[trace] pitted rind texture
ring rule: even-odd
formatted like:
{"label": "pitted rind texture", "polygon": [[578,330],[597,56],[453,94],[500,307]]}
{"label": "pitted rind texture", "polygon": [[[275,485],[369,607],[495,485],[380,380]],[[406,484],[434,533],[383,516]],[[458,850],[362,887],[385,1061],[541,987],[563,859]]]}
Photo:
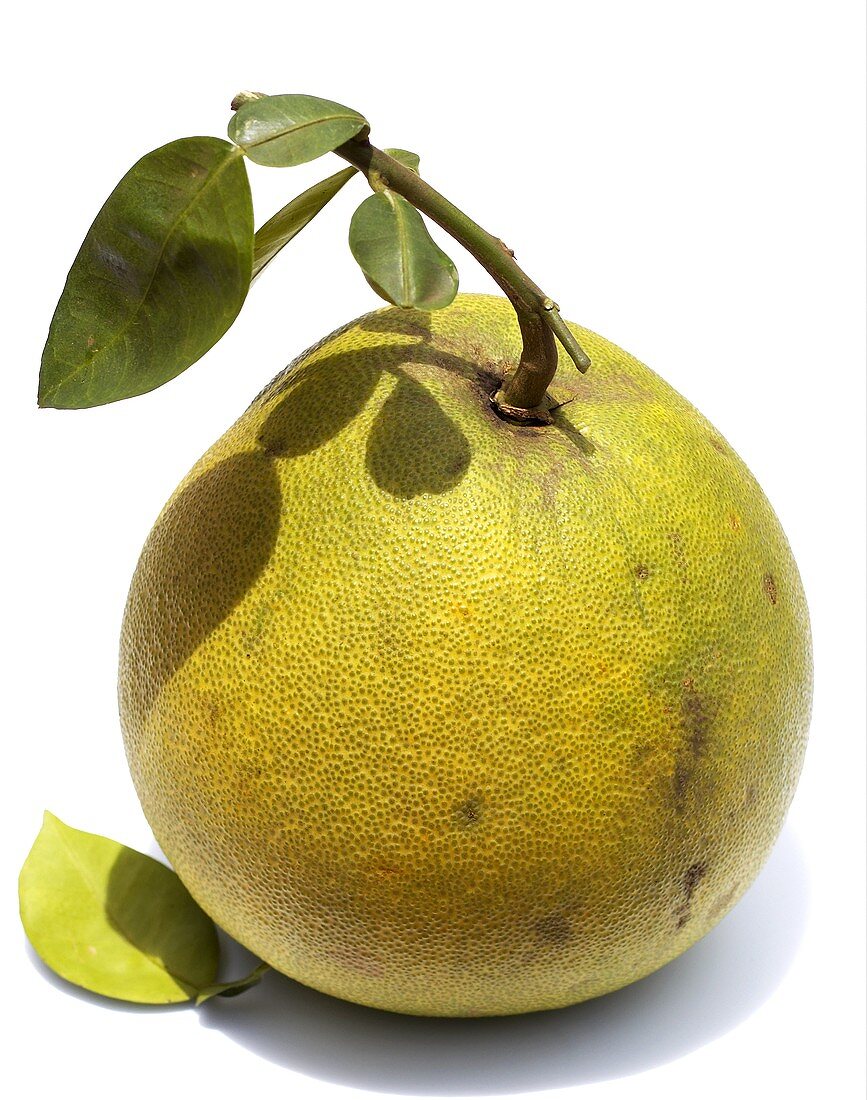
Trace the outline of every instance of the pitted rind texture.
{"label": "pitted rind texture", "polygon": [[215,921],[275,968],[322,991],[387,1010],[430,1015],[508,1014],[567,1005],[615,989],[655,970],[702,937],[742,895],[769,853],[795,788],[805,746],[811,694],[810,627],[797,569],[774,512],[746,467],[711,425],[656,375],[615,345],[573,325],[593,364],[582,379],[563,355],[552,395],[564,404],[549,428],[518,428],[497,418],[488,400],[521,348],[514,313],[503,299],[464,295],[435,315],[388,309],[369,315],[319,343],[277,378],[185,478],[156,522],[132,582],[121,643],[120,708],[133,780],[157,839],[188,888]]}

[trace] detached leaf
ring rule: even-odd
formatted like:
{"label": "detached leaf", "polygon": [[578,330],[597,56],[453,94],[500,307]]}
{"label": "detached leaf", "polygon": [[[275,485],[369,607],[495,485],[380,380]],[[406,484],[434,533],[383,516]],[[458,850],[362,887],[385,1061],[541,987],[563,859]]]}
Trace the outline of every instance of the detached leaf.
{"label": "detached leaf", "polygon": [[45,964],[68,981],[102,995],[139,1003],[164,1004],[188,1001],[213,984],[217,969],[219,948],[213,923],[194,901],[175,873],[159,862],[107,838],[73,829],[46,811],[41,830],[18,878],[21,920],[33,946]]}
{"label": "detached leaf", "polygon": [[269,964],[261,961],[250,974],[243,978],[234,981],[214,984],[200,991],[196,998],[196,1004],[200,1005],[216,996],[229,997],[234,997],[244,992],[251,987],[259,983],[264,975],[270,968]]}
{"label": "detached leaf", "polygon": [[92,224],[71,269],[51,324],[40,373],[39,405],[60,408],[85,408],[137,395],[160,386],[199,359],[229,329],[244,301],[250,282],[253,235],[252,201],[243,158],[228,141],[200,136],[175,141],[146,155],[121,179]]}
{"label": "detached leaf", "polygon": [[354,166],[342,170],[310,187],[285,206],[259,229],[255,235],[252,272],[254,279],[283,247],[297,235],[339,191],[356,172]]}
{"label": "detached leaf", "polygon": [[383,150],[387,154],[397,161],[417,174],[419,174],[420,159],[418,155],[409,151],[397,148],[388,148]]}
{"label": "detached leaf", "polygon": [[255,163],[277,167],[292,166],[315,159],[347,141],[368,125],[366,119],[356,111],[331,101],[305,95],[287,94],[255,99],[242,104],[230,121],[228,135]]}
{"label": "detached leaf", "polygon": [[428,310],[443,308],[451,303],[457,293],[458,277],[454,264],[432,239],[419,212],[402,197],[390,191],[382,191],[369,196],[355,211],[350,225],[349,242],[352,253],[373,289],[388,302],[401,307]]}

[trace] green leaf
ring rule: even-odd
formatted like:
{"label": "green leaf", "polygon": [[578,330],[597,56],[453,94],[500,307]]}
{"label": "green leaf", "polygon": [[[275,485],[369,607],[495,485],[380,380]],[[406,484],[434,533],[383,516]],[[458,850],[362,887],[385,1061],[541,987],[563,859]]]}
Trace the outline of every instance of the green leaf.
{"label": "green leaf", "polygon": [[253,238],[252,204],[244,160],[236,148],[221,139],[198,137],[178,140],[145,155],[121,180],[96,217],[71,268],[51,324],[40,373],[39,405],[60,408],[85,408],[141,394],[162,385],[199,359],[229,328],[243,304],[250,282]]}
{"label": "green leaf", "polygon": [[334,149],[357,134],[368,125],[366,119],[356,111],[331,101],[304,95],[288,94],[261,98],[245,102],[232,117],[228,130],[229,138],[240,146],[251,160],[262,165],[278,167],[292,166],[312,160]]}
{"label": "green leaf", "polygon": [[355,167],[348,167],[315,184],[292,200],[260,228],[255,235],[252,271],[254,279],[283,247],[299,233],[339,191],[356,172]]}
{"label": "green leaf", "polygon": [[35,950],[46,965],[68,981],[99,994],[136,1003],[164,1004],[188,1001],[215,982],[219,949],[214,925],[189,894],[176,874],[163,864],[107,838],[73,829],[46,811],[41,830],[18,878],[21,921]]}
{"label": "green leaf", "polygon": [[350,225],[349,242],[352,253],[373,289],[388,302],[401,307],[428,310],[443,308],[451,303],[457,293],[458,277],[454,264],[431,238],[420,214],[409,202],[393,192],[382,191],[369,196],[355,211]]}
{"label": "green leaf", "polygon": [[417,174],[419,174],[420,159],[418,155],[409,151],[397,148],[390,148],[382,150],[388,155]]}
{"label": "green leaf", "polygon": [[266,972],[272,968],[266,963],[260,962],[250,974],[243,978],[235,981],[214,984],[200,991],[196,998],[196,1004],[200,1005],[215,996],[230,997],[236,996],[244,992],[251,987],[259,983]]}

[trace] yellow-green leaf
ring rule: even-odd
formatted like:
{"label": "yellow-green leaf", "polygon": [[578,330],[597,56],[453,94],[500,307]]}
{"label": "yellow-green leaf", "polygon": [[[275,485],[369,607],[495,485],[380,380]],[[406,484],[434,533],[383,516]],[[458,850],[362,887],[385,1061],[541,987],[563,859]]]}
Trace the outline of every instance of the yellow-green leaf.
{"label": "yellow-green leaf", "polygon": [[215,982],[219,951],[214,925],[190,895],[176,874],[158,861],[104,837],[76,830],[46,811],[41,830],[18,878],[21,921],[35,950],[46,965],[66,980],[98,994],[137,1003],[164,1004],[189,1001]]}

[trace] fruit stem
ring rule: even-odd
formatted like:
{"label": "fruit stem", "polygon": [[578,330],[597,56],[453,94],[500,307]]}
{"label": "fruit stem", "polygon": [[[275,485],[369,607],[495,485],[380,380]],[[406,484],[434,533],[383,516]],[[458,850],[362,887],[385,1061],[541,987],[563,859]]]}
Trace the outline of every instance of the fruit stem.
{"label": "fruit stem", "polygon": [[399,194],[451,235],[476,258],[507,296],[517,314],[523,343],[521,357],[516,369],[507,377],[493,401],[504,418],[526,423],[549,423],[547,391],[558,366],[557,335],[581,371],[589,367],[589,360],[559,316],[556,305],[526,274],[515,261],[513,252],[498,238],[487,232],[412,170],[369,142],[363,133],[333,150],[361,171],[375,190],[385,187]]}

